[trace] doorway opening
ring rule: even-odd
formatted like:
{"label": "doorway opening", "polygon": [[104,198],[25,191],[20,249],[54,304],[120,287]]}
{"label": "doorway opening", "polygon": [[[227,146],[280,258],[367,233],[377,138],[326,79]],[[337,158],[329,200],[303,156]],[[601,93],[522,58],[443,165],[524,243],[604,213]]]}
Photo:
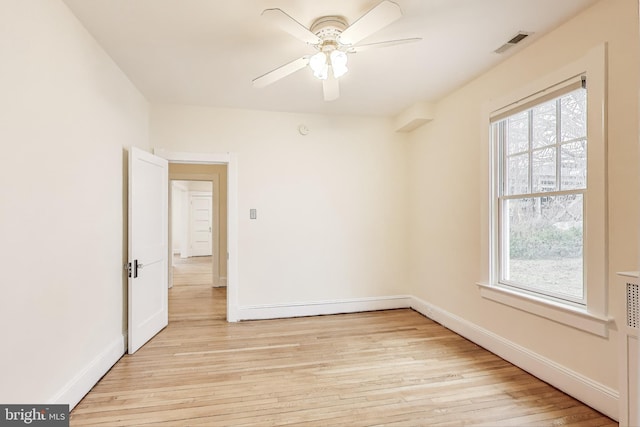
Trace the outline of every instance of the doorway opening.
{"label": "doorway opening", "polygon": [[213,227],[218,221],[213,216],[217,214],[213,209],[213,199],[218,196],[213,194],[213,181],[171,180],[171,226],[172,256],[171,260],[172,268],[172,286],[194,286],[201,285],[220,286],[219,263],[212,263],[220,248],[218,227]]}
{"label": "doorway opening", "polygon": [[[198,166],[218,166],[226,168],[225,180],[224,184],[220,176],[219,184],[220,194],[224,190],[227,198],[226,209],[220,208],[219,212],[226,217],[219,219],[220,223],[225,225],[219,228],[226,231],[226,252],[220,252],[220,257],[225,260],[226,270],[226,321],[231,322],[236,322],[240,320],[238,301],[239,288],[238,279],[238,180],[236,155],[232,153],[193,153],[172,151],[160,148],[154,150],[154,154],[168,160],[170,172],[173,164],[179,165],[183,167]],[[192,175],[185,177],[170,175],[168,179],[205,180],[210,179],[206,176],[202,178],[197,178]],[[170,239],[170,230],[166,229]],[[190,171],[197,176],[198,172]],[[170,244],[166,251],[170,252]]]}
{"label": "doorway opening", "polygon": [[[220,318],[228,318],[227,309],[227,226],[227,164],[186,164],[169,162],[170,195],[169,200],[169,242],[170,254],[169,281],[170,293],[169,320],[186,320],[179,317],[188,313],[189,319],[193,319],[200,311],[210,313],[213,304]],[[185,304],[189,309],[185,311]]]}

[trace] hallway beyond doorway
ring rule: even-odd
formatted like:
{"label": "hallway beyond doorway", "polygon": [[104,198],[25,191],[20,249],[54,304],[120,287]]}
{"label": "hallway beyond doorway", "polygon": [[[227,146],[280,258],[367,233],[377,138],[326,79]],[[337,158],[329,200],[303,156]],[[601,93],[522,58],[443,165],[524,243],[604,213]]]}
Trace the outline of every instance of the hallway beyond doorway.
{"label": "hallway beyond doorway", "polygon": [[177,254],[173,260],[174,285],[169,291],[169,322],[179,321],[208,320],[226,320],[226,287],[212,287],[212,273],[211,266],[212,256],[181,258]]}
{"label": "hallway beyond doorway", "polygon": [[195,286],[204,285],[213,286],[212,256],[203,256],[182,258],[177,254],[173,256],[172,266],[173,270],[173,286]]}

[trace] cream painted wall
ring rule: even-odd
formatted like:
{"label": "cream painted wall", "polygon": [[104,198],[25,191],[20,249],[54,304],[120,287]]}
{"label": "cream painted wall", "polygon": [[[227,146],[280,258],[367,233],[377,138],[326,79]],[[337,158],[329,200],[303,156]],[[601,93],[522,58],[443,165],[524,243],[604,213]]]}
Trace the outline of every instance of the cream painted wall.
{"label": "cream painted wall", "polygon": [[125,277],[122,266],[125,260],[126,206],[124,201],[126,176],[125,148],[133,144],[148,149],[148,103],[80,24],[60,0],[3,0],[0,4],[0,142],[2,146],[2,165],[0,169],[0,265],[2,288],[0,299],[0,334],[3,344],[0,353],[0,403],[71,403],[93,384],[82,374],[109,367],[123,351]]}
{"label": "cream painted wall", "polygon": [[617,334],[615,326],[606,340],[482,298],[475,282],[487,281],[488,185],[488,147],[483,143],[481,134],[488,131],[488,125],[481,122],[482,106],[579,58],[597,44],[609,42],[608,176],[609,208],[609,308],[618,326],[624,322],[623,313],[618,309],[623,293],[615,275],[616,271],[637,269],[638,257],[639,178],[638,159],[638,91],[639,59],[637,2],[629,0],[603,0],[475,80],[440,101],[433,121],[412,134],[409,145],[410,255],[410,280],[413,295],[603,385],[617,390]]}
{"label": "cream painted wall", "polygon": [[[162,105],[151,105],[150,134],[153,147],[186,152],[233,152],[237,154],[239,189],[239,302],[240,306],[310,302],[393,295],[406,291],[406,177],[405,136],[394,133],[390,122],[379,118],[354,117],[350,118]],[[305,123],[311,131],[305,136],[298,134],[298,125]],[[257,208],[257,220],[249,220],[250,208]]]}

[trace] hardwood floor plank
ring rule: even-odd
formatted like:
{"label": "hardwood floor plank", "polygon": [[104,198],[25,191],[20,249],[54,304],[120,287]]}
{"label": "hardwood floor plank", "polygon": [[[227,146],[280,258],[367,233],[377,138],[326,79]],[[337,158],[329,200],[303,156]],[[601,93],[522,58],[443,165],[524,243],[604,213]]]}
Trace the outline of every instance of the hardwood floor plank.
{"label": "hardwood floor plank", "polygon": [[[132,356],[125,355],[71,412],[71,426],[278,426],[283,425],[330,426],[457,426],[461,425],[614,426],[615,422],[474,344],[409,309],[325,316],[245,322],[230,324],[225,321],[226,297],[224,288],[213,288],[207,285],[188,284],[175,286],[170,291],[170,325]],[[189,277],[181,277],[179,283],[189,283]]]}

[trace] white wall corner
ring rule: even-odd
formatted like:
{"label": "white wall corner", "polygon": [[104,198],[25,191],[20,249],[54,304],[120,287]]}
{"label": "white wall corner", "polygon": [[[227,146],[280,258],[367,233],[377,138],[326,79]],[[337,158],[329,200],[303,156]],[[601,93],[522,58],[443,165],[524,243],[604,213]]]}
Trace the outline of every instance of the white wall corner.
{"label": "white wall corner", "polygon": [[394,127],[397,132],[403,132],[408,133],[433,120],[435,112],[435,104],[423,102],[418,102],[396,116],[394,122]]}
{"label": "white wall corner", "polygon": [[127,341],[126,334],[116,338],[99,354],[89,363],[85,366],[81,368],[75,376],[63,386],[61,390],[52,397],[49,401],[55,404],[68,404],[71,411],[80,401],[115,364],[125,353]]}
{"label": "white wall corner", "polygon": [[477,325],[415,297],[412,297],[411,308],[502,358],[590,406],[613,419],[618,420],[619,412],[619,393],[615,390],[529,350]]}

